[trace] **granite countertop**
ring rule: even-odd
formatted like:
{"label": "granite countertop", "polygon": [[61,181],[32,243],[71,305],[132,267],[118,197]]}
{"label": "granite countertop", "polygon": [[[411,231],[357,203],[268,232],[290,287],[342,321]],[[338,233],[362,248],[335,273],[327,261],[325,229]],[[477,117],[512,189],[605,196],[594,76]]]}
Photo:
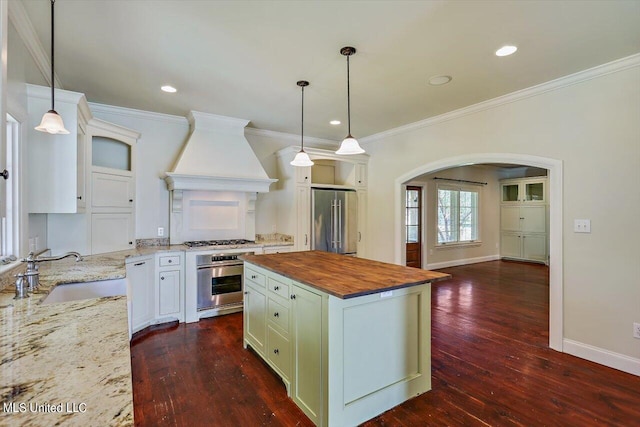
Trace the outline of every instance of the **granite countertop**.
{"label": "granite countertop", "polygon": [[[44,305],[40,303],[54,287],[61,284],[125,278],[125,262],[127,258],[152,255],[163,252],[232,249],[248,246],[222,246],[191,249],[183,245],[145,246],[129,250],[85,257],[83,261],[77,262],[72,258],[40,263],[40,288],[27,299],[14,300],[14,274],[24,271],[26,265],[22,264],[0,276],[0,379],[0,390],[3,406],[0,415],[0,425],[7,426],[92,425],[126,426],[133,425],[133,402],[127,302],[126,296],[109,297]],[[250,247],[285,246],[293,243],[274,240],[263,240]]]}
{"label": "granite countertop", "polygon": [[14,289],[11,285],[0,292],[1,378],[0,391],[4,408],[0,415],[0,424],[10,426],[39,425],[103,425],[122,426],[133,425],[133,410],[127,300],[126,296],[103,298],[44,305],[40,303],[54,286],[63,283],[121,278],[125,277],[124,257],[132,254],[116,253],[100,256],[92,256],[76,263],[72,258],[43,264],[40,268],[41,288],[27,299],[13,300]]}
{"label": "granite countertop", "polygon": [[450,278],[449,274],[408,267],[320,251],[305,251],[274,254],[242,256],[242,259],[250,263],[267,269],[294,280],[308,285],[338,298],[345,299],[423,284]]}

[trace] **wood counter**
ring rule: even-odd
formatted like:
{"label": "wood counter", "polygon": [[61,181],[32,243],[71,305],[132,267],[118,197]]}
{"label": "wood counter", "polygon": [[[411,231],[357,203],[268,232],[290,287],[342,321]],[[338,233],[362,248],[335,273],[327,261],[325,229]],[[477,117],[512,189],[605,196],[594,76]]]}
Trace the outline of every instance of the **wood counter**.
{"label": "wood counter", "polygon": [[250,255],[242,257],[246,261],[342,299],[346,299],[443,280],[450,278],[448,274],[402,266],[365,259],[318,251],[304,251],[263,255]]}

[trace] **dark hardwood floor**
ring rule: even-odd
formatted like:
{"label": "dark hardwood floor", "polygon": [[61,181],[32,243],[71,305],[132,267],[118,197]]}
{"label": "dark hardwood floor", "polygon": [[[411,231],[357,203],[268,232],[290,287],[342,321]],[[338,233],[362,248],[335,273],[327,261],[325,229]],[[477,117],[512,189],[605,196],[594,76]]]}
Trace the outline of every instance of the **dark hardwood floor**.
{"label": "dark hardwood floor", "polygon": [[[432,289],[432,390],[407,402],[367,422],[363,426],[423,426],[427,425],[474,426],[640,426],[640,378],[548,349],[548,269],[543,265],[498,261],[441,270],[454,275],[452,280],[434,284]],[[232,314],[187,325],[183,324],[137,336],[131,341],[135,419],[137,426],[307,426],[313,425],[286,395],[285,387],[276,375],[253,352],[242,349],[242,315]]]}

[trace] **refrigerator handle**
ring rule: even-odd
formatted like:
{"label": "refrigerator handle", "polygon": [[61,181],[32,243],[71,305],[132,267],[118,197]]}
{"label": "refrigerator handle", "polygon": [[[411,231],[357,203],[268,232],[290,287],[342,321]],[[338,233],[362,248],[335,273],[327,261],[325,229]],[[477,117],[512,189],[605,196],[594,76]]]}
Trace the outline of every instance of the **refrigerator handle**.
{"label": "refrigerator handle", "polygon": [[341,200],[337,200],[337,213],[338,223],[336,237],[336,246],[338,249],[342,247],[342,240],[341,242],[342,234],[342,213]]}
{"label": "refrigerator handle", "polygon": [[336,201],[334,198],[331,202],[331,249],[335,249],[336,239],[336,226],[335,228],[336,222],[335,213]]}

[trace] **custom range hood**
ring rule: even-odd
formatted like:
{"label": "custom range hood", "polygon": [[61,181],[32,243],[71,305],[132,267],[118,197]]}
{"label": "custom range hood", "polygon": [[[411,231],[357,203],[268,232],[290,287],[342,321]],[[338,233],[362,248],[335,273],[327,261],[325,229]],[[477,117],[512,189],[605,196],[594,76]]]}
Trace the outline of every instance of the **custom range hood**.
{"label": "custom range hood", "polygon": [[190,134],[178,157],[172,171],[166,173],[165,181],[169,190],[198,190],[221,191],[250,192],[268,192],[270,184],[278,180],[269,178],[249,144],[244,135],[244,129],[249,121],[245,120],[193,111],[187,115],[190,125]]}

